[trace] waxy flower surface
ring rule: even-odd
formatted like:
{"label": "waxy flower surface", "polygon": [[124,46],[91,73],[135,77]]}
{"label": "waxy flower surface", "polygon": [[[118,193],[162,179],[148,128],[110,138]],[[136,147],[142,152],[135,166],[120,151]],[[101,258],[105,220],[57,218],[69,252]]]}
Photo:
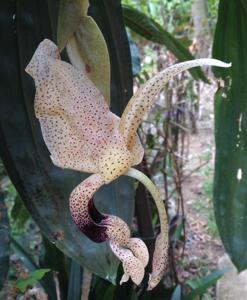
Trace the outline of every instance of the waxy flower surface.
{"label": "waxy flower surface", "polygon": [[87,237],[96,242],[101,242],[109,240],[111,249],[123,264],[124,274],[120,283],[127,281],[130,276],[134,283],[138,284],[142,281],[149,256],[146,246],[141,239],[131,238],[131,234],[127,224],[119,217],[100,213],[94,205],[93,200],[94,193],[102,186],[109,183],[123,174],[139,179],[148,188],[154,199],[158,209],[161,227],[161,231],[156,240],[152,269],[149,279],[149,289],[154,288],[159,282],[164,274],[167,262],[168,252],[168,226],[166,212],[158,190],[144,174],[131,167],[138,164],[143,160],[144,151],[137,134],[137,129],[144,116],[150,109],[156,96],[168,81],[177,74],[192,67],[207,65],[213,65],[223,67],[231,66],[215,59],[202,59],[185,62],[172,66],[159,73],[142,86],[130,100],[123,114],[121,119],[111,112],[102,94],[86,75],[68,63],[61,60],[57,46],[52,41],[45,39],[38,47],[26,70],[34,78],[36,87],[35,106],[35,114],[39,120],[44,140],[50,152],[53,163],[59,167],[71,169],[92,174],[74,189],[70,196],[70,211],[76,225]]}

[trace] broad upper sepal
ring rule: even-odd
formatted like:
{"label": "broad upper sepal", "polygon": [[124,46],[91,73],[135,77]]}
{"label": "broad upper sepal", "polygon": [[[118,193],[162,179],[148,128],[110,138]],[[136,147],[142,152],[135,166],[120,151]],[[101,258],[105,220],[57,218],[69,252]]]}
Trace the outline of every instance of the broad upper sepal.
{"label": "broad upper sepal", "polygon": [[100,173],[104,178],[106,184],[123,174],[128,168],[141,162],[144,152],[143,148],[136,133],[133,149],[128,150],[125,140],[119,129],[119,125],[120,119],[110,111],[101,93],[85,73],[81,72],[67,62],[61,61],[57,47],[52,41],[46,39],[40,43],[33,57],[26,70],[34,79],[36,88],[35,103],[35,113],[40,122],[43,138],[51,154],[51,158],[54,164],[62,168],[67,168],[89,173]]}

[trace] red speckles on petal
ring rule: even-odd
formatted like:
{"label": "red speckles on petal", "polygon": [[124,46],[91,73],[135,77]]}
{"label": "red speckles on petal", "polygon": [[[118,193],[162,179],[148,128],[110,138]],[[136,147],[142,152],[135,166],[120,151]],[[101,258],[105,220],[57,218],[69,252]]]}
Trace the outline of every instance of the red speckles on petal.
{"label": "red speckles on petal", "polygon": [[91,68],[90,65],[86,64],[85,67],[87,73],[90,73],[91,72]]}
{"label": "red speckles on petal", "polygon": [[48,40],[44,40],[38,47],[31,61],[25,70],[34,78],[36,87],[35,106],[35,113],[40,122],[42,133],[46,144],[51,154],[51,158],[54,164],[60,167],[72,169],[92,173],[101,173],[107,183],[125,172],[131,165],[139,163],[143,156],[143,149],[136,135],[135,149],[133,153],[127,150],[125,141],[119,130],[119,118],[109,111],[109,108],[100,92],[85,74],[79,71],[71,65],[60,60],[59,54],[56,45],[52,42]]}
{"label": "red speckles on petal", "polygon": [[88,237],[92,240],[96,242],[102,242],[108,240],[107,233],[107,228],[103,226],[97,224],[108,217],[101,214],[96,208],[93,203],[92,199],[93,195],[104,183],[104,181],[100,175],[94,174],[89,177],[76,187],[72,192],[70,196],[70,208],[71,214],[75,223],[82,232]]}
{"label": "red speckles on petal", "polygon": [[[130,276],[132,280],[135,284],[139,285],[143,279],[145,271],[144,272],[145,265],[144,265],[142,260],[136,256],[134,254],[131,250],[124,247],[119,243],[114,241],[110,241],[110,245],[112,250],[114,253],[120,260],[123,264],[124,274],[120,282],[121,285],[124,282],[128,281],[128,280]],[[147,251],[145,245],[145,250],[143,251]],[[130,245],[126,245],[127,248]]]}

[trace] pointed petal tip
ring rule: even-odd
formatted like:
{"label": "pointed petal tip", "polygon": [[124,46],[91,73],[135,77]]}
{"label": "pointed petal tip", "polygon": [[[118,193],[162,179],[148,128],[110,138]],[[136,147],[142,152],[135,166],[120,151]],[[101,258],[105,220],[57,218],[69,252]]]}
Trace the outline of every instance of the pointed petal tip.
{"label": "pointed petal tip", "polygon": [[119,284],[121,285],[129,280],[129,275],[125,273],[124,273],[121,279]]}
{"label": "pointed petal tip", "polygon": [[215,66],[223,67],[224,68],[228,68],[232,66],[232,63],[231,62],[227,63],[219,60],[216,61],[220,62]]}
{"label": "pointed petal tip", "polygon": [[160,278],[156,278],[151,275],[153,274],[149,274],[149,279],[148,284],[147,291],[151,291],[152,290],[157,286],[160,281]]}
{"label": "pointed petal tip", "polygon": [[58,49],[55,43],[49,39],[45,39],[39,43],[30,61],[26,67],[25,70],[29,75],[33,77],[37,77],[44,67],[44,66],[48,67],[46,61],[47,57],[59,58],[60,57]]}
{"label": "pointed petal tip", "polygon": [[228,68],[232,66],[232,63],[231,62],[227,63],[223,61],[217,59],[211,58],[207,59],[199,59],[199,61],[201,60],[204,66],[204,64],[206,64],[210,65],[215,66],[226,68]]}

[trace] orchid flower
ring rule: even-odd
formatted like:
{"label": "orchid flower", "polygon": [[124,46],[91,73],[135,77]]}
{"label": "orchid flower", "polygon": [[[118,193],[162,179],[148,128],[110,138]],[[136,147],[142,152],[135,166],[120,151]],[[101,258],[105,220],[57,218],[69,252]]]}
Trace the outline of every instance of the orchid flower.
{"label": "orchid flower", "polygon": [[87,75],[68,63],[61,60],[57,46],[51,41],[47,39],[40,43],[25,71],[35,79],[36,92],[35,101],[35,113],[40,122],[43,138],[50,152],[52,162],[58,167],[71,169],[92,174],[74,189],[70,196],[70,211],[76,225],[88,238],[98,243],[108,240],[112,250],[123,264],[124,274],[120,283],[126,282],[130,277],[137,286],[142,281],[149,258],[148,251],[143,241],[137,238],[131,238],[130,228],[123,220],[116,216],[103,214],[98,211],[93,202],[93,195],[100,187],[111,182],[122,175],[134,177],[145,185],[153,197],[159,213],[161,231],[156,240],[152,269],[149,279],[148,289],[152,289],[158,284],[165,272],[168,258],[168,225],[166,211],[159,191],[149,178],[131,166],[139,164],[143,160],[144,151],[137,134],[137,129],[144,116],[150,109],[158,93],[171,78],[183,71],[196,66],[211,65],[222,67],[229,67],[230,65],[214,59],[203,59],[193,60],[176,64],[160,72],[144,84],[130,100],[122,115],[121,119],[111,112],[103,96]]}

